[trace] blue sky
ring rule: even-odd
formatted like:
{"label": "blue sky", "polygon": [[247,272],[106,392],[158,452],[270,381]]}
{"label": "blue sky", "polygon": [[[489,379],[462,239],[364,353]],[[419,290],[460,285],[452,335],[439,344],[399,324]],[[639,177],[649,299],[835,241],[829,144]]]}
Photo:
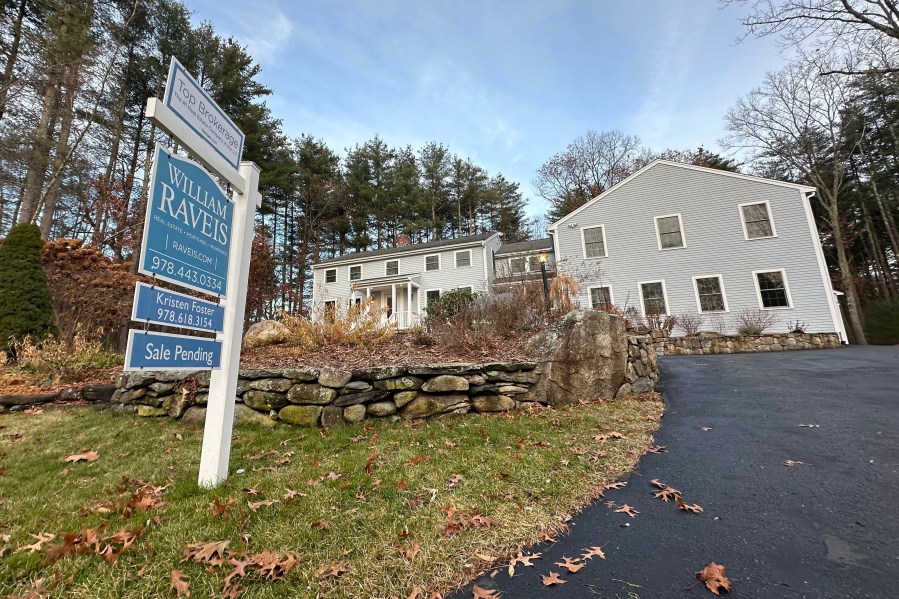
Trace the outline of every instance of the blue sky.
{"label": "blue sky", "polygon": [[275,91],[266,101],[291,137],[306,133],[325,140],[337,152],[379,134],[389,145],[419,147],[434,139],[489,170],[519,183],[533,215],[547,210],[531,183],[541,163],[587,131],[617,129],[636,136],[655,149],[716,148],[723,131],[723,114],[737,98],[759,84],[765,72],[778,69],[783,61],[772,39],[735,41],[743,32],[739,7],[721,8],[714,0],[481,0],[477,2],[433,0],[186,0],[195,21],[210,20],[220,34],[235,36],[263,66],[260,80]]}

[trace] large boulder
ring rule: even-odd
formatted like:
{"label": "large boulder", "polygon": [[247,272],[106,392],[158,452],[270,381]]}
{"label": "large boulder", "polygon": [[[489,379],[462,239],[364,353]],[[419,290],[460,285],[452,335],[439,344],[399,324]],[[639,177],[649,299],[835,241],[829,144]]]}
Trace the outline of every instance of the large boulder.
{"label": "large boulder", "polygon": [[284,393],[277,393],[264,391],[250,390],[245,393],[242,398],[245,405],[255,410],[260,411],[269,412],[273,410],[277,411],[284,407],[288,402]]}
{"label": "large boulder", "polygon": [[325,367],[320,370],[318,381],[320,385],[338,389],[347,385],[352,380],[352,373],[344,370],[329,367]]}
{"label": "large boulder", "polygon": [[284,342],[288,339],[289,333],[289,329],[283,324],[279,322],[271,320],[264,320],[251,325],[244,336],[243,346],[247,348],[260,347]]}
{"label": "large boulder", "polygon": [[337,389],[323,387],[317,384],[300,383],[293,386],[286,395],[289,402],[299,404],[327,405],[333,401],[337,395]]}
{"label": "large boulder", "polygon": [[254,410],[242,404],[238,403],[234,405],[234,424],[239,425],[254,425],[272,428],[276,427],[276,422],[268,416]]}
{"label": "large boulder", "polygon": [[293,424],[304,426],[317,426],[322,410],[321,406],[307,405],[288,405],[280,410],[278,415],[281,420]]}
{"label": "large boulder", "polygon": [[532,389],[537,400],[554,405],[574,403],[583,400],[612,399],[625,381],[628,362],[628,339],[623,318],[596,310],[574,310],[561,318],[559,322],[531,338],[526,345],[526,350],[530,358],[538,363],[537,371],[542,375],[539,381]]}
{"label": "large boulder", "polygon": [[454,392],[467,391],[469,388],[469,383],[467,379],[461,376],[449,375],[438,375],[425,382],[421,387],[422,391],[439,393],[448,392]]}
{"label": "large boulder", "polygon": [[453,413],[466,413],[470,408],[468,396],[459,394],[435,395],[420,395],[402,408],[402,416],[407,419],[416,418],[425,418],[442,414]]}

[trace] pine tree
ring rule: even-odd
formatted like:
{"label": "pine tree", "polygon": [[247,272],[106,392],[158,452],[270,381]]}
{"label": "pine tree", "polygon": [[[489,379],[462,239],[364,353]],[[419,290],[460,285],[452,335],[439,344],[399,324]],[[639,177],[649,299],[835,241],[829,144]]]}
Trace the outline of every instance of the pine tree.
{"label": "pine tree", "polygon": [[40,339],[49,334],[58,335],[58,330],[54,322],[51,295],[41,260],[41,250],[43,243],[39,226],[31,224],[21,224],[12,228],[8,236],[0,245],[0,346],[7,351],[13,350],[13,340],[21,340],[26,337]]}

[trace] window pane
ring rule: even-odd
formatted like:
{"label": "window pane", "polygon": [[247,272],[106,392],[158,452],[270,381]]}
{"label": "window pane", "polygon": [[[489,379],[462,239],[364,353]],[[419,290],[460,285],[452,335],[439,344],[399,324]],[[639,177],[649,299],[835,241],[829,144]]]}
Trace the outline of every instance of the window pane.
{"label": "window pane", "polygon": [[778,307],[789,307],[789,303],[782,273],[778,272],[769,272],[765,273],[757,273],[757,278],[763,306],[767,308]]}
{"label": "window pane", "polygon": [[399,272],[399,261],[390,261],[386,263],[386,276],[397,275]]}
{"label": "window pane", "polygon": [[611,299],[609,287],[600,287],[590,289],[591,305],[594,308],[606,308],[611,306]]}
{"label": "window pane", "polygon": [[432,256],[427,256],[425,262],[427,271],[435,270],[439,269],[439,255],[434,255]]}
{"label": "window pane", "polygon": [[746,227],[747,237],[750,239],[773,236],[773,228],[770,221],[767,204],[761,203],[744,206],[742,208],[744,220]]}
{"label": "window pane", "polygon": [[429,303],[440,298],[440,291],[438,290],[431,290],[426,292],[426,299],[427,303]]}
{"label": "window pane", "polygon": [[361,280],[361,266],[351,266],[349,270],[349,276],[350,280]]}
{"label": "window pane", "polygon": [[512,274],[519,274],[525,272],[525,258],[521,257],[522,258],[514,258],[510,259],[510,264]]}
{"label": "window pane", "polygon": [[456,263],[456,267],[467,267],[471,265],[471,256],[470,252],[466,251],[464,252],[459,252],[455,254]]}
{"label": "window pane", "polygon": [[652,283],[645,283],[641,285],[641,291],[645,312],[648,314],[663,314],[667,313],[664,297],[662,282],[654,282]]}
{"label": "window pane", "polygon": [[663,249],[672,248],[683,247],[683,240],[680,228],[680,222],[677,216],[657,218],[657,221],[661,246]]}
{"label": "window pane", "polygon": [[528,258],[528,263],[529,269],[533,272],[539,272],[541,267],[540,266],[541,262],[538,256],[532,256]]}
{"label": "window pane", "polygon": [[585,253],[587,258],[604,257],[605,255],[605,251],[603,230],[600,226],[594,228],[584,229],[583,233],[584,235]]}
{"label": "window pane", "polygon": [[725,311],[724,300],[719,277],[710,277],[708,278],[701,278],[696,280],[697,291],[699,295],[700,309],[702,312],[715,311]]}
{"label": "window pane", "polygon": [[336,269],[330,269],[325,271],[325,283],[332,283],[336,282],[337,273]]}

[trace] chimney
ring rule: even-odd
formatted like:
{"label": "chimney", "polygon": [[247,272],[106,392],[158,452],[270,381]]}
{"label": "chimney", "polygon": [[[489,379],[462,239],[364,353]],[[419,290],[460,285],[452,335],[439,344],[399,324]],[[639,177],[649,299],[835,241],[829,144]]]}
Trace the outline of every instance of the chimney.
{"label": "chimney", "polygon": [[408,247],[412,245],[412,241],[411,237],[405,234],[398,234],[395,239],[397,247]]}

